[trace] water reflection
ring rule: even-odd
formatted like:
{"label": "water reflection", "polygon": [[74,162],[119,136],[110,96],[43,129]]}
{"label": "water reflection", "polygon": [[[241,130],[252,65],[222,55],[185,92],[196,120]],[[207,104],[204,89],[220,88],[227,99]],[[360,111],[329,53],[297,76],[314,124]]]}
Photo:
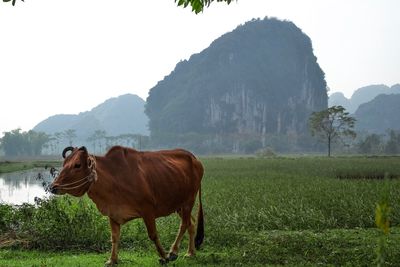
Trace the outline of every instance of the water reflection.
{"label": "water reflection", "polygon": [[[17,205],[27,202],[33,204],[35,196],[41,198],[50,194],[46,193],[43,186],[43,182],[49,182],[53,179],[49,172],[50,171],[43,168],[39,169],[35,169],[24,171],[9,173],[0,174],[0,203],[14,204]],[[38,179],[39,173],[42,179],[43,180]]]}

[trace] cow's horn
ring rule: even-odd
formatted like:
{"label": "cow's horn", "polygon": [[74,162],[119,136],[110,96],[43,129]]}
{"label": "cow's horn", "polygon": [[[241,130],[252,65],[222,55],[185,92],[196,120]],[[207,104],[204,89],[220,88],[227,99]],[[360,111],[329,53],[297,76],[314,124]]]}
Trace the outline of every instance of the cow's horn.
{"label": "cow's horn", "polygon": [[67,147],[63,150],[62,155],[64,159],[66,158],[66,154],[68,151],[72,151],[75,149],[71,146],[70,146],[68,147]]}
{"label": "cow's horn", "polygon": [[78,149],[86,152],[87,152],[87,148],[84,146],[83,146]]}

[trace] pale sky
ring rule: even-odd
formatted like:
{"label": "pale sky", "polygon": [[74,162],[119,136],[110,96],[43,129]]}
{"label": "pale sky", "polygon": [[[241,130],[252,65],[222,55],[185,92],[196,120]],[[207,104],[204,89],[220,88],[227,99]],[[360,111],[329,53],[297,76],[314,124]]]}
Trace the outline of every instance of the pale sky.
{"label": "pale sky", "polygon": [[24,130],[28,130],[47,117],[57,114],[75,114],[79,112],[89,110],[109,98],[128,93],[136,94],[145,99],[149,90],[173,70],[177,63],[208,47],[213,40],[253,18],[275,17],[292,21],[311,38],[318,62],[325,73],[330,92],[341,91],[349,97],[356,88],[372,84],[385,84],[389,86],[400,82],[400,1],[396,0],[239,0],[230,4],[214,3],[197,16],[188,9],[177,7],[173,0],[67,0],[17,0],[16,5],[0,2],[0,133],[20,127]]}

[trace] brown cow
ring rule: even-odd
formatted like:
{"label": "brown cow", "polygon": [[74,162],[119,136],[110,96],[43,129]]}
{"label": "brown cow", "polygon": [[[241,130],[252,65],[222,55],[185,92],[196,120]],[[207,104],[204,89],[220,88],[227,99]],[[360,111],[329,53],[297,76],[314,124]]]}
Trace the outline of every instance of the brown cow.
{"label": "brown cow", "polygon": [[[55,194],[63,194],[67,193],[77,197],[87,194],[94,202],[101,213],[109,218],[112,234],[112,247],[111,256],[107,264],[114,265],[118,260],[117,252],[121,225],[135,218],[143,218],[149,237],[154,243],[160,257],[160,264],[177,259],[179,246],[184,233],[188,230],[189,236],[189,244],[187,256],[194,256],[195,248],[199,248],[204,238],[204,230],[203,213],[201,201],[201,181],[203,174],[202,164],[190,152],[180,149],[151,152],[140,152],[132,149],[114,145],[104,156],[96,156],[89,154],[85,147],[77,148],[69,147],[65,148],[62,154],[64,158],[63,168],[59,175],[50,186],[50,191]],[[177,236],[167,256],[160,242],[156,228],[156,218],[168,215],[176,211],[182,219]],[[197,222],[197,233],[195,238],[194,220],[191,214],[197,193],[199,191],[199,208]],[[67,151],[71,151],[70,155],[66,156]]]}

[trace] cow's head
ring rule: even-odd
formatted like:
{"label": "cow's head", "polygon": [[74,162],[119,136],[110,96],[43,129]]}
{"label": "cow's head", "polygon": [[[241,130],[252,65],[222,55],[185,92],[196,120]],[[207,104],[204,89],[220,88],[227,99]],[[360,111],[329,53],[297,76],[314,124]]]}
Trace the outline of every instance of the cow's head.
{"label": "cow's head", "polygon": [[[88,190],[93,182],[97,179],[96,166],[96,162],[94,156],[90,155],[85,147],[77,148],[70,147],[66,147],[62,153],[64,160],[63,164],[63,168],[59,174],[55,179],[50,186],[50,192],[59,195],[67,193],[77,197],[84,195]],[[72,152],[67,156],[65,154],[70,151]]]}

